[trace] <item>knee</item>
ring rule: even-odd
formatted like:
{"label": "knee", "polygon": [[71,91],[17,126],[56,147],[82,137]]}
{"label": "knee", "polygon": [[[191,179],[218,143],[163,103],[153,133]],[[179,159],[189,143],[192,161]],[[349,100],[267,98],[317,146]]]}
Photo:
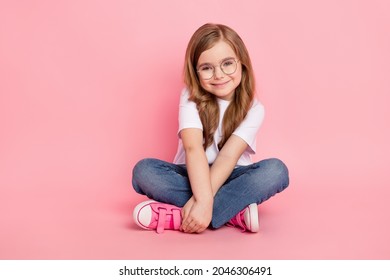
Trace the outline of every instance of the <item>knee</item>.
{"label": "knee", "polygon": [[270,181],[271,181],[280,188],[279,192],[280,191],[286,188],[289,184],[289,172],[287,167],[284,162],[279,159],[275,158],[272,158],[265,160],[262,162],[263,166],[266,170],[266,173]]}
{"label": "knee", "polygon": [[248,184],[253,192],[253,197],[257,199],[257,203],[259,204],[287,188],[289,184],[289,178],[287,166],[280,160],[275,158],[267,159],[254,164],[252,168],[254,168],[251,173],[249,177],[251,181]]}
{"label": "knee", "polygon": [[149,158],[145,158],[136,163],[134,167],[133,166],[132,179],[132,184],[135,190],[139,193],[144,193],[141,189],[144,184],[145,186],[145,180],[146,180],[151,176],[153,167],[155,164],[156,159]]}
{"label": "knee", "polygon": [[144,174],[152,164],[151,162],[155,160],[154,159],[146,158],[141,160],[136,163],[133,169],[133,178],[135,174],[135,176],[138,176]]}

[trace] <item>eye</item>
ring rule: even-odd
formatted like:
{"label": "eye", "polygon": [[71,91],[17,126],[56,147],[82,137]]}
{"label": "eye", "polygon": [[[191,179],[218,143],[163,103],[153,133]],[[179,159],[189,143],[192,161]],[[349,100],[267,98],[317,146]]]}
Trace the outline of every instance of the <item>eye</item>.
{"label": "eye", "polygon": [[211,71],[213,70],[213,66],[211,65],[206,64],[204,65],[203,65],[199,67],[199,71]]}
{"label": "eye", "polygon": [[224,67],[228,67],[234,64],[236,62],[232,59],[231,59],[224,61],[222,65]]}

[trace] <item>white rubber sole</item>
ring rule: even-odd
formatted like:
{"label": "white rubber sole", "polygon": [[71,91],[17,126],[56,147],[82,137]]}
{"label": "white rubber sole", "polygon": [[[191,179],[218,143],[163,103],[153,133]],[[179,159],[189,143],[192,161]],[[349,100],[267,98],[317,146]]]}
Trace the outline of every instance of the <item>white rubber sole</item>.
{"label": "white rubber sole", "polygon": [[253,203],[248,206],[248,210],[244,213],[244,219],[247,226],[249,226],[250,231],[253,232],[258,232],[259,230],[259,224],[258,207],[256,203]]}

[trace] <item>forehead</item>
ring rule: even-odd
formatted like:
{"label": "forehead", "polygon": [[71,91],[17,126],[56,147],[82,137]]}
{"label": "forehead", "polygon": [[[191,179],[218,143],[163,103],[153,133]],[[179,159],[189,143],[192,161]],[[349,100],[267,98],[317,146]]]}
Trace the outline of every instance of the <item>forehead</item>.
{"label": "forehead", "polygon": [[231,57],[236,57],[236,55],[234,51],[230,45],[224,41],[218,41],[214,46],[209,49],[202,52],[199,58],[198,63],[198,64],[209,63],[219,63],[224,59]]}

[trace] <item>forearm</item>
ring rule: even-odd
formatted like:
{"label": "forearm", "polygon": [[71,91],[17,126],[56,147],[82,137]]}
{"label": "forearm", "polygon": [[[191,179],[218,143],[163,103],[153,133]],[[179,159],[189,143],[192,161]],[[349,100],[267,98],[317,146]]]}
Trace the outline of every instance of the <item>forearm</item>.
{"label": "forearm", "polygon": [[186,151],[186,162],[188,174],[193,194],[195,201],[212,201],[213,197],[210,178],[210,170],[206,156],[204,151],[201,146],[200,148],[191,148]]}
{"label": "forearm", "polygon": [[248,147],[245,141],[236,135],[232,135],[219,153],[210,170],[210,179],[212,187],[213,197],[215,195],[231,174],[244,150]]}
{"label": "forearm", "polygon": [[230,158],[226,158],[223,156],[219,156],[214,162],[210,169],[210,179],[213,197],[217,193],[220,188],[231,174],[236,164],[235,160]]}

